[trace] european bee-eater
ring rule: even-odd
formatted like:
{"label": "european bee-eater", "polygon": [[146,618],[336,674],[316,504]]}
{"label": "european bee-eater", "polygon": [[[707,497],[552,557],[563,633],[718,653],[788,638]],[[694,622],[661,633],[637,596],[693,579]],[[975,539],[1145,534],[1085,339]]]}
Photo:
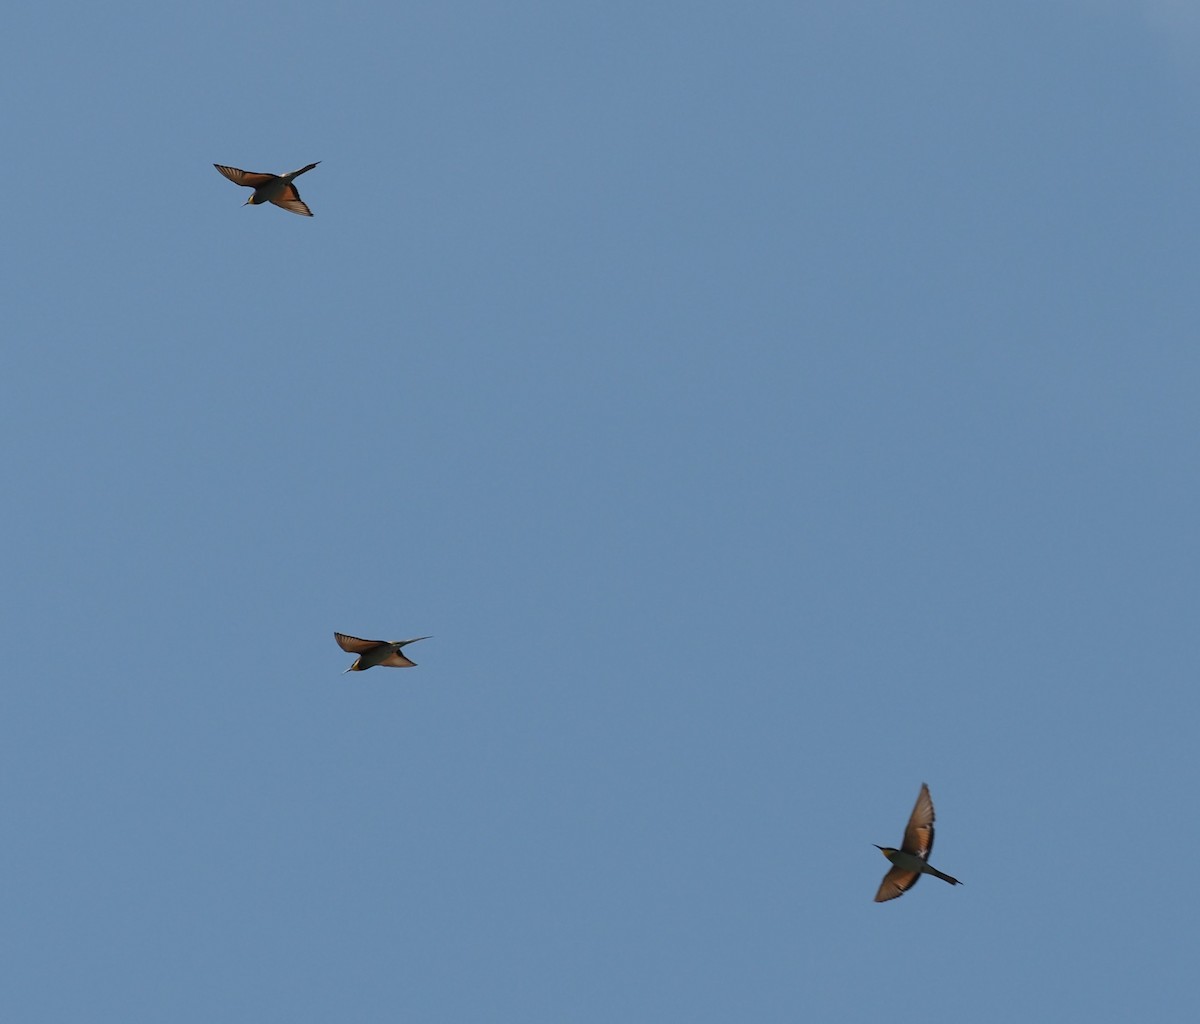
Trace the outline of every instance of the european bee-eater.
{"label": "european bee-eater", "polygon": [[320,160],[295,171],[282,175],[259,172],[249,172],[232,167],[214,164],[215,168],[228,179],[239,185],[253,188],[254,192],[244,205],[257,205],[269,202],[291,212],[305,216],[313,216],[311,210],[301,199],[293,183],[295,178],[317,166]]}
{"label": "european bee-eater", "polygon": [[362,671],[375,666],[400,667],[415,667],[415,663],[402,654],[400,649],[407,645],[430,637],[421,637],[400,641],[383,641],[365,640],[335,632],[334,636],[336,641],[343,650],[360,655],[356,660],[345,672]]}
{"label": "european bee-eater", "polygon": [[928,786],[923,783],[916,803],[905,830],[901,849],[876,846],[893,865],[884,877],[875,898],[875,902],[882,902],[899,897],[916,883],[922,873],[931,874],[953,885],[961,884],[958,880],[933,868],[927,861],[933,845],[935,813]]}

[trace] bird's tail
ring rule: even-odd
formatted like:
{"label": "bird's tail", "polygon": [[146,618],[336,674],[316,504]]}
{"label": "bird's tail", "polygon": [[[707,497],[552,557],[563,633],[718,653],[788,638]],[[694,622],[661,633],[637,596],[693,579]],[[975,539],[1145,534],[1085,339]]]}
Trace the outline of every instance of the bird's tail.
{"label": "bird's tail", "polygon": [[424,636],[398,642],[400,647],[416,642],[420,640],[432,638],[431,636]]}
{"label": "bird's tail", "polygon": [[924,871],[931,874],[948,883],[954,885],[962,884],[959,880],[936,869],[926,864]]}
{"label": "bird's tail", "polygon": [[292,173],[289,177],[293,179],[298,176],[316,167],[320,162],[320,161],[312,163]]}

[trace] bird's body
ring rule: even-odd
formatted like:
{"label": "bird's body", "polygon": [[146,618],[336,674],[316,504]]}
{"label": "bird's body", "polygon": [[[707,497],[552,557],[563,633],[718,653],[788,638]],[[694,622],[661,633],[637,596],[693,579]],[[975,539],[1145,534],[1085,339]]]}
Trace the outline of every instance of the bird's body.
{"label": "bird's body", "polygon": [[411,643],[430,638],[428,636],[399,641],[385,641],[365,640],[335,632],[334,636],[336,641],[343,650],[360,655],[345,672],[362,671],[376,666],[397,667],[415,667],[416,664],[401,653],[401,648]]}
{"label": "bird's body", "polygon": [[933,845],[935,813],[927,785],[923,784],[905,831],[901,848],[877,847],[892,864],[892,868],[885,874],[875,898],[875,902],[882,902],[899,897],[916,883],[922,874],[931,874],[953,885],[961,884],[958,880],[932,867],[927,861]]}
{"label": "bird's body", "polygon": [[291,212],[305,216],[313,216],[312,212],[300,198],[299,194],[293,183],[295,178],[316,167],[319,161],[283,175],[277,175],[261,172],[249,172],[232,167],[214,164],[215,168],[223,175],[236,184],[253,188],[254,192],[244,205],[257,205],[269,202]]}

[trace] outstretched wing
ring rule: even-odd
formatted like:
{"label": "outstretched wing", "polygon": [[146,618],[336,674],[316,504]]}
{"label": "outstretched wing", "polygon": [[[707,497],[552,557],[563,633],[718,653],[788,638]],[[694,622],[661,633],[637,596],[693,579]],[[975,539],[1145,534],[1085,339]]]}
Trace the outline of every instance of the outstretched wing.
{"label": "outstretched wing", "polygon": [[914,885],[920,876],[919,872],[908,870],[894,866],[885,874],[875,898],[875,902],[884,902],[899,897]]}
{"label": "outstretched wing", "polygon": [[383,641],[365,640],[335,632],[334,636],[336,641],[343,650],[349,653],[362,654],[379,646]]}
{"label": "outstretched wing", "polygon": [[934,837],[934,809],[927,784],[923,784],[911,816],[905,830],[902,846],[903,851],[927,860],[933,845]]}
{"label": "outstretched wing", "polygon": [[404,656],[400,651],[396,651],[387,658],[378,663],[380,666],[393,667],[416,667],[416,663]]}
{"label": "outstretched wing", "polygon": [[301,199],[297,190],[290,182],[280,195],[270,200],[271,203],[296,214],[312,217],[312,212]]}
{"label": "outstretched wing", "polygon": [[256,188],[273,180],[276,176],[271,174],[256,172],[249,172],[224,165],[214,164],[215,168],[228,179],[239,185]]}

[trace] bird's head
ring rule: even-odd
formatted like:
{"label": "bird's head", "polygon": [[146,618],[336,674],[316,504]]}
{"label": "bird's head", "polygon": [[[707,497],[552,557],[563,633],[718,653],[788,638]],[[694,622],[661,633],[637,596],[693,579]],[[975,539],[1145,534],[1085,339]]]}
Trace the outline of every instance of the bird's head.
{"label": "bird's head", "polygon": [[261,201],[256,193],[252,193],[250,197],[246,201],[243,205],[257,205]]}
{"label": "bird's head", "polygon": [[894,848],[879,846],[876,844],[871,844],[876,846],[882,853],[886,857],[890,860],[898,851]]}
{"label": "bird's head", "polygon": [[343,674],[349,673],[349,672],[362,670],[361,667],[361,658],[359,658],[348,668],[344,670]]}

